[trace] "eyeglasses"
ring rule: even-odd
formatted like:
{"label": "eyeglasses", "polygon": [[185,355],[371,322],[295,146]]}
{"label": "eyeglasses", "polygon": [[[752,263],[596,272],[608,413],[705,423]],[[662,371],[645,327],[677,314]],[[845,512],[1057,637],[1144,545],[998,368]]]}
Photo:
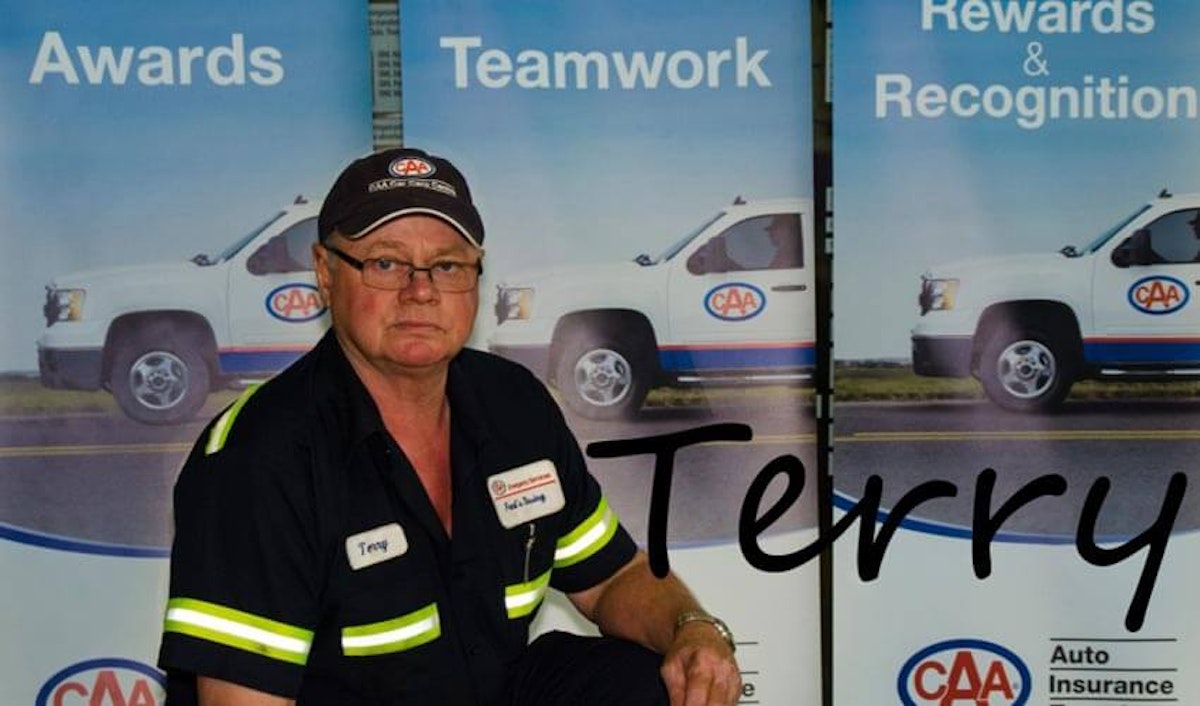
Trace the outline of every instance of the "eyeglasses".
{"label": "eyeglasses", "polygon": [[399,290],[408,288],[417,272],[426,273],[433,287],[439,291],[452,293],[469,291],[475,288],[482,270],[481,262],[470,263],[451,260],[436,261],[427,267],[417,267],[413,263],[391,258],[371,258],[360,260],[335,247],[323,244],[324,248],[361,273],[362,281],[365,286],[383,290]]}

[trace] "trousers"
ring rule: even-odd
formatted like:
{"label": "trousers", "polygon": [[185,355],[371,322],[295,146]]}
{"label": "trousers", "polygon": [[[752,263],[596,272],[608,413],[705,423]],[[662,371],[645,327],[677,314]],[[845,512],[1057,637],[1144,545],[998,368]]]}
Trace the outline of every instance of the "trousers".
{"label": "trousers", "polygon": [[502,706],[669,706],[669,697],[659,674],[662,659],[660,655],[632,642],[606,637],[588,637],[556,631],[543,634],[534,640],[520,660],[508,686],[506,700]]}

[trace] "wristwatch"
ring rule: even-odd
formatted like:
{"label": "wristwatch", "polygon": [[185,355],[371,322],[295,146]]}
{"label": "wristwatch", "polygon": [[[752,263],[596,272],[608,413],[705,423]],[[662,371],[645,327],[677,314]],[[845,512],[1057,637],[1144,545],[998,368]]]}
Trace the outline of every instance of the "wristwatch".
{"label": "wristwatch", "polygon": [[685,625],[692,622],[704,622],[710,624],[725,641],[732,652],[736,652],[736,643],[732,632],[726,623],[719,618],[702,611],[685,611],[676,618],[675,627],[676,634]]}

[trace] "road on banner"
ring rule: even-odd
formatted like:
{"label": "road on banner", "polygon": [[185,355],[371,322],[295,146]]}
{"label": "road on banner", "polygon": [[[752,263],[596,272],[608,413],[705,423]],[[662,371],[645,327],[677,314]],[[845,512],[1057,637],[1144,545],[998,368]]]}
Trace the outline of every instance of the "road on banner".
{"label": "road on banner", "polygon": [[[141,426],[115,413],[0,419],[0,524],[37,534],[124,546],[166,548],[171,538],[170,493],[180,466],[204,424],[199,422],[172,427]],[[771,459],[786,454],[799,456],[810,470],[816,467],[811,411],[790,396],[763,406],[742,402],[720,405],[646,409],[634,423],[575,422],[581,444],[663,434],[721,422],[739,422],[751,425],[755,438],[746,443],[715,443],[681,449],[676,456],[669,510],[668,539],[673,544],[700,544],[736,542],[738,513],[750,482]],[[645,543],[654,459],[650,455],[589,461],[610,501],[638,542]],[[815,493],[807,491],[802,501],[771,528],[771,533],[816,525]],[[763,501],[766,506],[783,490],[774,486]]]}
{"label": "road on banner", "polygon": [[883,506],[888,508],[904,493],[925,480],[949,480],[958,487],[958,497],[932,500],[921,506],[910,516],[963,526],[970,526],[977,477],[986,467],[996,470],[997,482],[991,506],[995,510],[1019,488],[1042,475],[1059,474],[1068,482],[1063,496],[1041,498],[1021,509],[1003,526],[1005,531],[1073,537],[1085,498],[1098,477],[1108,478],[1112,485],[1100,515],[1098,532],[1103,535],[1126,535],[1143,531],[1158,516],[1170,475],[1179,472],[1188,474],[1190,483],[1174,531],[1200,527],[1200,439],[1200,401],[1110,402],[1071,402],[1053,415],[1021,415],[1004,412],[985,402],[859,403],[835,405],[833,467],[836,492],[849,499],[859,499],[867,477],[878,474],[884,481]]}

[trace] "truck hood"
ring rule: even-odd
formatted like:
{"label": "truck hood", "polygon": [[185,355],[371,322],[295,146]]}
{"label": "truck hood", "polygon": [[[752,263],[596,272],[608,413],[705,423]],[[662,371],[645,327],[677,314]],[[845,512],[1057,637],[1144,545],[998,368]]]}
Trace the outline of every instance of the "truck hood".
{"label": "truck hood", "polygon": [[927,269],[925,276],[929,278],[955,278],[970,280],[980,276],[985,277],[1014,272],[1024,275],[1045,272],[1061,273],[1064,269],[1086,261],[1087,257],[1068,257],[1056,252],[1050,253],[1029,253],[965,259],[935,265]]}
{"label": "truck hood", "polygon": [[188,261],[175,261],[134,265],[118,266],[77,271],[53,277],[49,285],[56,288],[107,289],[119,289],[150,286],[157,284],[169,284],[180,286],[190,282],[221,277],[225,268],[217,266],[200,266]]}
{"label": "truck hood", "polygon": [[659,269],[660,265],[643,266],[631,261],[619,262],[560,266],[518,272],[503,276],[498,286],[503,287],[565,287],[569,289],[576,286],[597,283],[625,284],[638,279],[655,276]]}

